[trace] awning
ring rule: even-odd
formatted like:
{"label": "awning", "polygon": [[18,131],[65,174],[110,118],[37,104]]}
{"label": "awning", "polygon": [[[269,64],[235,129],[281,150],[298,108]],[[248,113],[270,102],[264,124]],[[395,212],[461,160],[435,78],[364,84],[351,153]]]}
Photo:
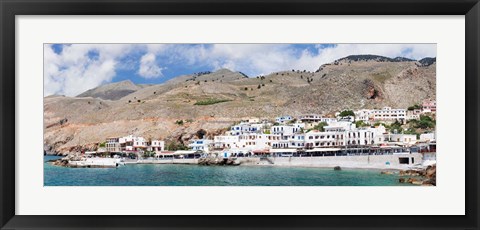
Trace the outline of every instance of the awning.
{"label": "awning", "polygon": [[306,150],[306,152],[326,152],[335,151],[339,151],[342,149],[338,148],[313,148],[315,149]]}
{"label": "awning", "polygon": [[234,153],[247,153],[251,150],[245,149],[241,149],[237,148],[233,149],[233,148],[229,150],[229,152]]}
{"label": "awning", "polygon": [[399,146],[388,145],[386,146],[380,146],[380,148],[402,148]]}
{"label": "awning", "polygon": [[273,153],[296,153],[297,151],[297,149],[270,149],[270,152]]}
{"label": "awning", "polygon": [[251,152],[256,153],[269,153],[269,150],[267,149],[263,149],[265,150],[254,150]]}
{"label": "awning", "polygon": [[176,155],[180,155],[193,154],[197,153],[197,151],[189,150],[179,150],[177,151],[176,151],[172,154]]}

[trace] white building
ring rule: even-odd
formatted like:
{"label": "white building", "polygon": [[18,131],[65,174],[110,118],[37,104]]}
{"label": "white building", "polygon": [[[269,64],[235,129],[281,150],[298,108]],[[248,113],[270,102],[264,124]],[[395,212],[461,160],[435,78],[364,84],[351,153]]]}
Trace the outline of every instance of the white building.
{"label": "white building", "polygon": [[422,106],[422,112],[427,113],[432,113],[436,112],[436,101],[431,99],[427,99],[423,101]]}
{"label": "white building", "polygon": [[251,123],[251,124],[254,123],[260,123],[260,119],[259,118],[249,117],[245,117],[247,118],[242,118],[242,122]]}
{"label": "white building", "polygon": [[270,128],[270,132],[271,134],[287,136],[292,136],[293,134],[301,132],[304,126],[305,125],[276,125],[278,126],[273,126]]}
{"label": "white building", "polygon": [[406,115],[406,120],[419,120],[420,118],[421,110],[416,109],[414,110],[407,110]]}
{"label": "white building", "polygon": [[240,148],[239,144],[239,135],[232,136],[230,135],[222,135],[220,136],[215,136],[214,138],[214,142],[213,146],[214,150],[219,150],[230,149],[235,148],[236,149]]}
{"label": "white building", "polygon": [[415,134],[385,134],[385,141],[392,142],[396,142],[400,144],[407,145],[412,145],[416,143],[417,142],[417,138]]}
{"label": "white building", "polygon": [[264,125],[262,124],[252,124],[243,122],[239,124],[232,126],[230,130],[230,134],[233,135],[239,135],[247,133],[259,133]]}
{"label": "white building", "polygon": [[121,147],[121,151],[123,152],[128,151],[134,151],[134,139],[137,138],[132,135],[130,135],[128,136],[119,138],[119,142]]}
{"label": "white building", "polygon": [[363,121],[363,122],[368,124],[373,118],[373,111],[368,109],[363,109],[354,112],[355,116],[355,120],[358,121]]}
{"label": "white building", "polygon": [[313,114],[307,114],[299,117],[299,120],[303,122],[310,123],[316,123],[325,122],[329,124],[332,122],[336,122],[338,120],[335,118],[322,117],[321,115]]}
{"label": "white building", "polygon": [[287,115],[285,116],[276,117],[275,120],[277,123],[284,124],[288,122],[293,120],[294,119],[290,116]]}
{"label": "white building", "polygon": [[154,151],[156,152],[161,151],[165,151],[165,143],[164,141],[156,140],[152,140],[150,145],[149,147],[149,151]]}
{"label": "white building", "polygon": [[432,142],[436,140],[435,133],[423,133],[425,134],[420,134],[420,141],[425,142]]}
{"label": "white building", "polygon": [[340,146],[344,145],[345,136],[345,132],[329,131],[322,132],[315,130],[309,132],[305,134],[305,148],[325,147],[330,146]]}
{"label": "white building", "polygon": [[202,151],[208,153],[209,153],[210,149],[210,145],[214,143],[213,142],[212,140],[204,139],[201,139],[197,140],[192,140],[190,144],[187,146],[189,146],[191,150],[196,151]]}
{"label": "white building", "polygon": [[[120,138],[114,137],[110,137],[109,139],[108,137],[105,143],[105,151],[110,152],[120,152],[121,150],[119,139]],[[101,151],[99,150],[98,150],[99,152]]]}
{"label": "white building", "polygon": [[380,110],[372,110],[372,112],[373,120],[378,121],[393,121],[398,120],[402,122],[406,120],[406,109],[393,109],[390,107],[385,107]]}

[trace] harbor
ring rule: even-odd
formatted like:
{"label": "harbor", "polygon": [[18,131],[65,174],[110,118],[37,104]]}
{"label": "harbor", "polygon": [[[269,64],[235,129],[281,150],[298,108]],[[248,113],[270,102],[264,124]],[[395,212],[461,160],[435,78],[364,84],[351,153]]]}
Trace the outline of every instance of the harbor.
{"label": "harbor", "polygon": [[330,168],[302,167],[278,167],[266,165],[262,167],[243,165],[233,167],[193,165],[185,164],[129,164],[115,168],[74,168],[53,166],[49,161],[60,158],[55,156],[45,156],[44,181],[45,186],[415,186],[410,183],[399,183],[400,178],[407,178],[411,176],[400,176],[398,170],[393,174],[381,174],[382,170],[376,169],[353,169],[345,168],[341,170],[334,170]]}

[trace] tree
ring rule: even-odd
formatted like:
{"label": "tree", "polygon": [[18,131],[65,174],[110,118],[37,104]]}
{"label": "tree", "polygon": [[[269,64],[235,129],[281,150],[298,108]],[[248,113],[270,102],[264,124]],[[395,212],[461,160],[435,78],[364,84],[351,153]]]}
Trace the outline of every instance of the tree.
{"label": "tree", "polygon": [[389,126],[390,132],[394,132],[396,130],[398,132],[400,132],[402,129],[401,125],[402,125],[398,120],[394,120],[396,121]]}
{"label": "tree", "polygon": [[361,120],[359,120],[355,122],[357,128],[358,127],[365,127],[369,125],[367,124],[363,121]]}
{"label": "tree", "polygon": [[351,110],[345,110],[341,112],[339,116],[341,117],[345,117],[350,116],[355,117],[355,115],[353,111]]}
{"label": "tree", "polygon": [[416,109],[421,109],[422,107],[420,105],[416,104],[412,106],[409,106],[408,109],[410,111],[412,111]]}
{"label": "tree", "polygon": [[328,126],[328,123],[324,122],[320,122],[320,123],[313,127],[313,129],[318,130],[322,132],[324,131],[324,126]]}
{"label": "tree", "polygon": [[261,85],[258,85],[257,89],[260,89],[261,87]]}
{"label": "tree", "polygon": [[183,120],[178,120],[174,123],[178,125],[183,125],[184,124]]}

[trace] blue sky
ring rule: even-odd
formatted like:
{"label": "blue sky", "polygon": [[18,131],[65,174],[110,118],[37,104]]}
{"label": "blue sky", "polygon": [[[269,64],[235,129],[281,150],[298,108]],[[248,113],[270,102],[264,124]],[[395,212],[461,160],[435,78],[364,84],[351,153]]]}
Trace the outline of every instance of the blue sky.
{"label": "blue sky", "polygon": [[71,96],[75,96],[89,89],[108,83],[129,80],[137,84],[155,84],[162,83],[174,77],[204,71],[214,71],[221,68],[226,68],[236,71],[241,71],[252,77],[283,70],[298,69],[314,71],[321,65],[349,55],[358,54],[372,54],[385,56],[393,58],[399,56],[415,59],[420,59],[424,57],[436,57],[436,44],[431,44],[45,44],[44,49],[44,96],[55,94]]}

